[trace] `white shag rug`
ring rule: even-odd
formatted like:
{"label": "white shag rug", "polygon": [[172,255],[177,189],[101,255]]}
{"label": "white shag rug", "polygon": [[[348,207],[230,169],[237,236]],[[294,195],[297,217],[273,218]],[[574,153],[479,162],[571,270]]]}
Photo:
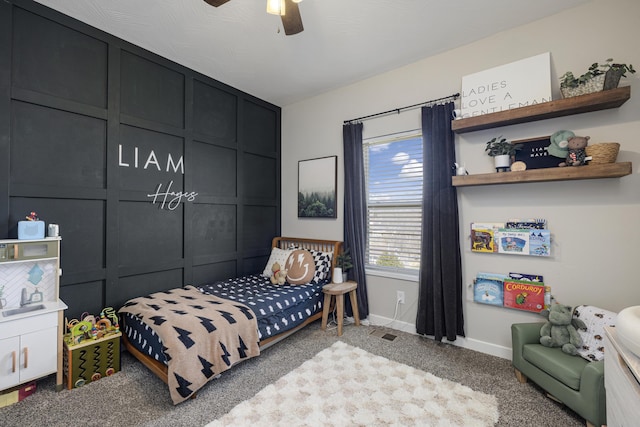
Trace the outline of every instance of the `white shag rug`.
{"label": "white shag rug", "polygon": [[429,373],[372,354],[342,342],[337,342],[265,388],[252,398],[239,404],[224,416],[210,423],[205,427],[234,426],[371,426],[492,426],[498,421],[498,406],[495,396],[478,392],[460,384],[439,378]]}

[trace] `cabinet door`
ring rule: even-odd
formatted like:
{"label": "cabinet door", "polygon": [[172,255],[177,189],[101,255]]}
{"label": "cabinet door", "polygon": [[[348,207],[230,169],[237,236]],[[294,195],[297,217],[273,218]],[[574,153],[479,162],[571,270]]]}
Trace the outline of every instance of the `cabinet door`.
{"label": "cabinet door", "polygon": [[53,327],[39,331],[25,334],[20,337],[20,382],[22,383],[34,379],[56,372],[57,368],[57,328]]}
{"label": "cabinet door", "polygon": [[0,390],[2,390],[13,386],[19,384],[20,380],[19,373],[19,351],[20,337],[16,336],[0,340]]}

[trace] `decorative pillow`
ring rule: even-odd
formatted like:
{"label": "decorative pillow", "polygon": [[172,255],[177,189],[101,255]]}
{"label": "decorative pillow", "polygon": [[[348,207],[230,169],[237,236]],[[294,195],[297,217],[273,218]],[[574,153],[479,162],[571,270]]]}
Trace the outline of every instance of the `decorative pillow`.
{"label": "decorative pillow", "polygon": [[578,355],[589,361],[596,361],[603,360],[604,356],[604,326],[614,326],[618,314],[592,306],[585,305],[581,305],[574,308],[573,317],[581,320],[587,325],[587,330],[579,329],[578,332],[583,342],[582,348],[578,348]]}
{"label": "decorative pillow", "polygon": [[273,248],[268,261],[262,274],[265,277],[270,278],[273,274],[272,268],[273,264],[277,262],[283,267],[286,263],[287,259],[293,250],[286,250],[277,248]]}
{"label": "decorative pillow", "polygon": [[306,250],[299,249],[293,251],[289,256],[284,268],[287,270],[287,282],[291,284],[308,284],[313,279],[315,272],[315,263],[313,257],[310,252]]}
{"label": "decorative pillow", "polygon": [[310,282],[314,284],[317,284],[331,277],[331,263],[333,255],[333,252],[325,252],[309,249],[309,251],[312,255],[314,260],[315,266],[315,271],[313,279]]}

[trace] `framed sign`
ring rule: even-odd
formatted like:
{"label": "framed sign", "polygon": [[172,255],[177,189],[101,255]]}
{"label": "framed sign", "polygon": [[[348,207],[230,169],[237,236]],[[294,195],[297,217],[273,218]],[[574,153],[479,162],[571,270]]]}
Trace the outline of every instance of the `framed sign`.
{"label": "framed sign", "polygon": [[527,170],[532,169],[547,168],[556,167],[565,160],[564,158],[556,157],[550,154],[547,150],[551,143],[550,136],[543,136],[545,137],[540,137],[515,141],[512,141],[512,144],[521,144],[523,148],[515,152],[514,161],[521,161],[525,163]]}
{"label": "framed sign", "polygon": [[298,170],[298,218],[337,218],[337,156],[330,156],[319,158],[299,161]]}
{"label": "framed sign", "polygon": [[461,118],[465,118],[527,106],[551,101],[551,83],[550,52],[542,54],[466,76],[462,77]]}

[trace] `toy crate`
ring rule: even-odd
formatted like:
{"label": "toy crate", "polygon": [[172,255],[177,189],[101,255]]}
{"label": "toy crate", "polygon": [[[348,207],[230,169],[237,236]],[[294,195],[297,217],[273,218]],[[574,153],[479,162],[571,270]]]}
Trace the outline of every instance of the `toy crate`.
{"label": "toy crate", "polygon": [[64,345],[63,360],[64,382],[68,390],[79,387],[103,377],[112,375],[120,370],[120,342],[121,332],[116,333],[112,333],[101,338],[84,340],[77,344],[69,345],[65,340]]}
{"label": "toy crate", "polygon": [[28,383],[17,386],[0,392],[0,408],[11,405],[20,401],[21,401],[32,394],[36,392],[36,383],[37,382],[33,381]]}

